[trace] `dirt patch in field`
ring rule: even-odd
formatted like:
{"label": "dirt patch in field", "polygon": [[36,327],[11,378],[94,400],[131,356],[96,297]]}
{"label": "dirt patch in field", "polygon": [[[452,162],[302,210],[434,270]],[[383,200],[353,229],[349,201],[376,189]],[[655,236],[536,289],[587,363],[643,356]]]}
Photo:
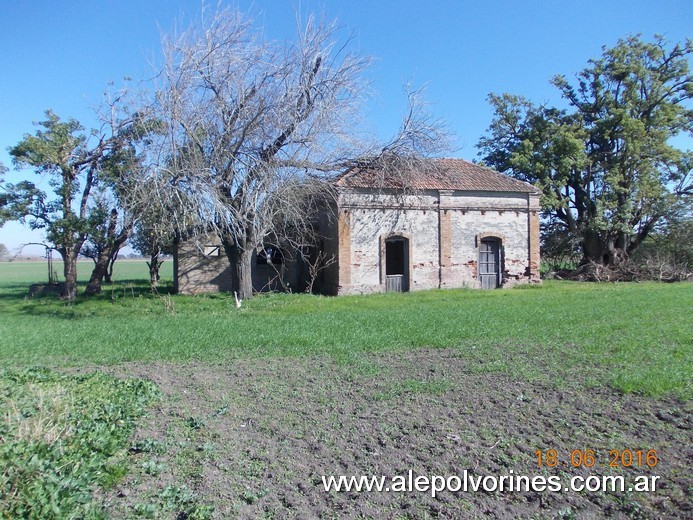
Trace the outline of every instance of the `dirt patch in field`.
{"label": "dirt patch in field", "polygon": [[[621,394],[608,389],[564,389],[468,371],[462,353],[456,350],[422,350],[413,352],[357,357],[341,363],[329,358],[271,359],[246,360],[218,366],[207,364],[130,364],[106,369],[115,374],[150,378],[161,387],[165,398],[144,419],[133,443],[133,469],[126,479],[102,498],[110,517],[141,516],[239,518],[475,518],[574,518],[578,517],[691,518],[693,512],[688,494],[693,447],[690,404],[672,398],[654,399]],[[439,492],[434,499],[429,492],[324,492],[322,475],[404,476],[406,482],[410,471],[415,476],[520,476],[560,476],[562,487],[574,476],[623,475],[629,487],[638,475],[659,476],[655,492],[582,492],[516,491],[502,490]],[[571,467],[573,450],[595,450],[595,468]],[[631,450],[635,456],[632,467],[610,467],[611,450]],[[557,450],[560,466],[538,468],[537,450]],[[656,450],[658,465],[647,468],[646,451]],[[636,450],[642,450],[641,467]]]}

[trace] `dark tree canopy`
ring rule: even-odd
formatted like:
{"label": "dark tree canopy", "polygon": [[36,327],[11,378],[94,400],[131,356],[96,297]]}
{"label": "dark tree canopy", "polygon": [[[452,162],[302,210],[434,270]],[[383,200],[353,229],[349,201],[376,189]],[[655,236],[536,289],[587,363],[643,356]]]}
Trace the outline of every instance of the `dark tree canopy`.
{"label": "dark tree canopy", "polygon": [[506,94],[489,96],[495,115],[487,134],[478,144],[483,161],[498,170],[534,184],[543,191],[542,205],[547,217],[551,217],[561,224],[566,232],[580,238],[584,260],[611,265],[629,256],[658,225],[686,205],[691,193],[690,172],[693,165],[691,153],[677,148],[671,138],[681,133],[693,132],[693,84],[689,71],[688,57],[693,51],[693,42],[671,46],[661,36],[647,43],[637,35],[619,41],[614,48],[604,49],[601,58],[590,60],[589,66],[576,75],[577,84],[571,84],[565,76],[555,76],[552,81],[568,104],[567,109],[538,105],[521,96]]}
{"label": "dark tree canopy", "polygon": [[141,178],[139,174],[142,167],[135,143],[145,141],[145,137],[155,125],[152,121],[139,120],[128,126],[121,128],[118,136],[119,144],[104,157],[100,173],[99,185],[92,198],[90,209],[90,218],[93,223],[81,254],[94,260],[94,266],[85,291],[86,296],[100,293],[102,281],[111,282],[114,264],[120,251],[130,237],[136,222],[142,213],[144,204],[138,194]]}
{"label": "dark tree canopy", "polygon": [[84,128],[74,118],[64,121],[51,111],[46,111],[46,120],[38,123],[39,128],[34,135],[27,134],[19,143],[9,150],[17,167],[33,167],[38,175],[47,175],[54,190],[54,198],[28,181],[11,188],[16,197],[24,197],[31,202],[24,208],[15,208],[13,212],[15,217],[28,221],[32,229],[45,229],[47,241],[53,244],[64,260],[65,296],[72,300],[76,293],[76,261],[87,235],[90,224],[88,209],[89,196],[94,186],[103,150],[103,142],[93,149],[88,146],[88,138],[83,132]]}

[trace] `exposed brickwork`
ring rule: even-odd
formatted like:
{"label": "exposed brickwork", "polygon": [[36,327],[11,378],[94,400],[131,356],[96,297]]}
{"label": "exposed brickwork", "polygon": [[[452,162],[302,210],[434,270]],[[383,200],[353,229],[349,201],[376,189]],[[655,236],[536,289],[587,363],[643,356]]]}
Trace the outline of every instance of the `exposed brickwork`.
{"label": "exposed brickwork", "polygon": [[[233,275],[229,261],[219,240],[215,235],[210,234],[194,240],[183,241],[178,244],[174,254],[174,288],[176,292],[183,294],[194,294],[220,292],[229,292],[233,290]],[[257,292],[272,290],[281,291],[289,287],[296,292],[302,290],[302,280],[298,278],[302,271],[299,266],[300,258],[287,252],[281,264],[266,264],[256,265],[254,256],[252,270],[252,282],[253,290]],[[204,253],[212,251],[214,254],[210,256]]]}
{"label": "exposed brickwork", "polygon": [[[340,207],[349,209],[351,254],[350,284],[340,282],[340,294],[377,292],[384,290],[385,255],[383,237],[397,235],[409,238],[409,286],[411,290],[436,288],[479,287],[478,270],[479,242],[481,238],[492,237],[499,239],[502,255],[501,276],[504,287],[539,280],[530,274],[530,240],[528,227],[530,220],[538,225],[538,215],[532,215],[535,200],[526,193],[496,193],[432,190],[414,195],[403,196],[381,190],[377,193],[365,190],[347,190],[340,196]],[[538,241],[531,243],[538,258]],[[534,235],[538,240],[538,227]]]}
{"label": "exposed brickwork", "polygon": [[529,247],[529,272],[531,281],[536,282],[540,281],[540,240],[539,203],[539,197],[531,195],[529,203],[528,225]]}
{"label": "exposed brickwork", "polygon": [[[232,274],[229,262],[217,237],[209,236],[196,241],[184,241],[178,244],[174,266],[175,287],[178,292],[184,294],[195,294],[209,292],[223,292],[232,290]],[[204,256],[204,246],[220,246],[217,256]]]}
{"label": "exposed brickwork", "polygon": [[[417,182],[412,193],[388,188],[387,182],[374,189],[369,171],[348,172],[337,183],[338,194],[333,211],[326,212],[319,222],[323,241],[323,253],[338,260],[320,275],[314,288],[330,294],[379,293],[399,278],[387,278],[387,270],[392,268],[392,276],[404,276],[402,286],[412,290],[463,287],[480,287],[478,264],[481,238],[496,238],[499,245],[500,277],[505,288],[520,283],[539,282],[539,192],[531,186],[483,167],[455,159],[441,161],[432,178],[422,174],[413,177]],[[189,293],[231,290],[231,270],[222,250],[219,257],[207,258],[192,243],[179,247],[175,263],[176,281],[179,291]],[[297,287],[304,283],[306,265],[297,261],[293,266],[287,262],[282,268],[288,280],[294,280]],[[274,273],[266,266],[254,266],[254,284],[275,288]],[[394,245],[390,246],[396,266],[387,267],[386,240],[390,237],[404,237],[405,251]]]}
{"label": "exposed brickwork", "polygon": [[450,209],[454,204],[453,191],[441,190],[439,193],[438,215],[439,219],[439,247],[440,251],[439,260],[440,266],[439,287],[443,288],[448,287],[450,283],[454,283],[452,268],[452,251],[453,247],[452,228],[452,214],[454,210]]}
{"label": "exposed brickwork", "polygon": [[453,204],[452,192],[446,191],[441,191],[439,197],[439,204],[438,211],[439,215],[440,253],[440,263],[441,267],[450,267],[452,262],[452,217],[453,209],[449,209]]}
{"label": "exposed brickwork", "polygon": [[528,281],[526,275],[528,258],[527,215],[527,198],[507,197],[503,200],[499,194],[500,202],[510,209],[501,211],[455,211],[453,215],[453,261],[454,285],[448,286],[479,288],[478,267],[479,246],[482,238],[497,238],[500,243],[502,261],[501,264],[503,287],[509,287],[515,284]]}
{"label": "exposed brickwork", "polygon": [[445,210],[441,210],[439,214],[440,222],[440,263],[441,267],[450,267],[452,260],[452,211]]}
{"label": "exposed brickwork", "polygon": [[349,210],[343,209],[339,209],[338,222],[338,250],[339,278],[338,283],[340,288],[351,285],[351,267],[352,263],[351,244],[351,215]]}

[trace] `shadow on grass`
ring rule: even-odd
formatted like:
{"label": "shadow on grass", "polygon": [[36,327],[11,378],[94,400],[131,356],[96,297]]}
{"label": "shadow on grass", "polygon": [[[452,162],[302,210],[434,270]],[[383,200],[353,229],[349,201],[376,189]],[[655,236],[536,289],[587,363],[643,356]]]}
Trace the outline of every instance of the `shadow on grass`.
{"label": "shadow on grass", "polygon": [[[119,280],[111,284],[104,284],[101,294],[88,297],[83,294],[78,294],[78,298],[81,297],[82,301],[87,301],[95,299],[102,299],[110,300],[113,296],[120,295],[125,295],[129,297],[146,296],[151,296],[155,297],[159,295],[175,294],[173,281],[160,283],[155,292],[152,291],[150,284],[139,279],[126,280]],[[87,284],[80,284],[81,287]]]}
{"label": "shadow on grass", "polygon": [[95,302],[112,302],[138,298],[153,299],[174,294],[173,282],[166,282],[158,286],[157,292],[153,292],[148,282],[137,279],[131,280],[120,280],[111,284],[104,284],[101,293],[93,296],[84,296],[84,290],[87,282],[78,282],[78,295],[73,302],[64,301],[57,294],[49,294],[29,296],[29,284],[23,283],[11,283],[3,284],[0,294],[0,302],[3,314],[23,314],[35,316],[48,316],[66,319],[75,319],[89,316],[89,314],[82,314],[76,311],[87,304]]}

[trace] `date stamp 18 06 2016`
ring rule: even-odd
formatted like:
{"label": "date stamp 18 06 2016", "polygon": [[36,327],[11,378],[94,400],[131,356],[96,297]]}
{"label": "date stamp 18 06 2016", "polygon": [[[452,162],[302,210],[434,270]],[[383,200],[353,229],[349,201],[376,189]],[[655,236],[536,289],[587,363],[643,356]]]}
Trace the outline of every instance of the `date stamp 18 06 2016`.
{"label": "date stamp 18 06 2016", "polygon": [[539,468],[572,467],[576,468],[581,467],[589,468],[603,466],[617,468],[626,468],[630,467],[639,468],[655,468],[659,462],[657,451],[653,449],[646,450],[638,449],[634,450],[628,449],[619,450],[615,449],[609,450],[608,457],[604,456],[602,461],[600,453],[593,449],[574,449],[568,454],[559,454],[557,450],[548,449],[546,450],[536,450],[537,463]]}

